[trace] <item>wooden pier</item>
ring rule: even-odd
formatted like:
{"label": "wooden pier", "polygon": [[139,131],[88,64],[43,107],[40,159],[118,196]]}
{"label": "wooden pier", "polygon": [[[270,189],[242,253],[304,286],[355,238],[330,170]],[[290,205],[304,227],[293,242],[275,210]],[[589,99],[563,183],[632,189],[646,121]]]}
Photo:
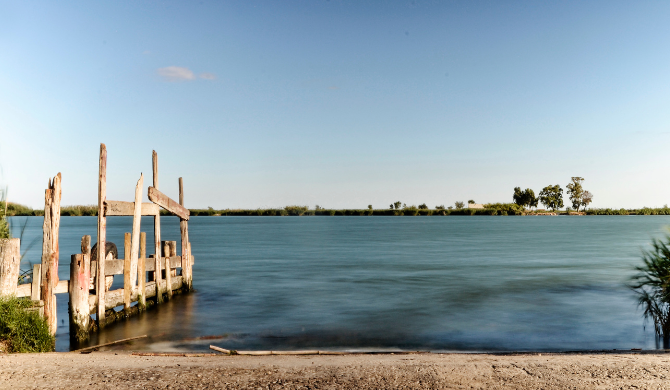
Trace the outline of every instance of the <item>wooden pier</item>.
{"label": "wooden pier", "polygon": [[[101,143],[99,163],[98,198],[97,256],[92,260],[91,235],[82,236],[81,253],[71,255],[70,280],[58,280],[61,173],[51,180],[45,194],[45,214],[43,228],[43,244],[42,263],[34,266],[32,283],[17,286],[20,257],[17,262],[17,254],[21,252],[19,239],[3,240],[0,244],[0,294],[28,297],[35,301],[49,324],[51,332],[55,334],[57,324],[56,311],[56,294],[69,293],[69,318],[71,338],[79,342],[87,340],[91,332],[113,322],[142,312],[149,306],[162,303],[176,294],[192,290],[192,267],[194,263],[188,233],[189,212],[184,206],[183,179],[179,178],[179,202],[174,201],[158,190],[158,160],[156,152],[152,153],[153,185],[148,190],[149,203],[141,203],[144,177],[141,173],[135,188],[135,197],[133,201],[115,201],[106,199],[107,150],[105,145]],[[113,258],[112,253],[107,253],[106,234],[107,216],[133,216],[131,232],[125,233],[123,258]],[[177,241],[161,240],[160,215],[161,208],[179,217],[181,253],[177,254]],[[147,257],[146,233],[141,231],[141,216],[154,216],[154,253]],[[110,278],[115,275],[123,275],[123,288],[109,291]]]}

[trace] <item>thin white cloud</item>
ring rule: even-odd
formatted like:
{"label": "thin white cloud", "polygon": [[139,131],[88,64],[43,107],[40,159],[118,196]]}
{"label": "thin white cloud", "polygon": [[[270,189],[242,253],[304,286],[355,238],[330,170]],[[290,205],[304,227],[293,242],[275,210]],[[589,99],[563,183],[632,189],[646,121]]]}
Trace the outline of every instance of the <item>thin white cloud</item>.
{"label": "thin white cloud", "polygon": [[161,68],[158,69],[158,74],[166,81],[174,82],[178,81],[182,81],[195,80],[196,78],[194,73],[189,69],[184,67],[172,66]]}
{"label": "thin white cloud", "polygon": [[202,73],[198,76],[202,79],[210,80],[214,80],[217,78],[215,74],[206,72]]}

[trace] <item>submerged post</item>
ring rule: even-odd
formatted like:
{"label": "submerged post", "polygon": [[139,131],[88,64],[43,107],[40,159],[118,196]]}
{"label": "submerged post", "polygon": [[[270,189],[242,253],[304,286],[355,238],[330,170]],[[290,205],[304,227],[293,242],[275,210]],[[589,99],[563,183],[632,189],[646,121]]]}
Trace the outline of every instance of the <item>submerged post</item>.
{"label": "submerged post", "polygon": [[[190,258],[190,252],[188,248],[189,239],[188,234],[188,221],[180,217],[181,246],[182,268],[182,273],[183,285],[186,291],[190,291],[192,288],[192,268]],[[180,176],[179,181],[179,202],[181,206],[184,206],[184,199],[183,180]]]}
{"label": "submerged post", "polygon": [[59,172],[49,183],[48,189],[45,192],[45,204],[43,230],[43,246],[41,266],[42,279],[41,294],[41,299],[44,303],[44,316],[48,324],[51,333],[55,334],[57,329],[56,306],[56,298],[54,291],[59,281],[58,274],[59,252],[59,236],[60,214],[61,186],[61,175]]}
{"label": "submerged post", "polygon": [[105,144],[101,143],[100,149],[99,168],[98,205],[98,247],[96,284],[97,308],[97,319],[99,328],[103,328],[105,323],[105,300],[106,280],[105,275],[106,243],[106,222],[105,213],[106,191],[106,169],[107,153]]}
{"label": "submerged post", "polygon": [[[155,259],[155,273],[156,299],[156,303],[163,303],[162,291],[160,287],[161,277],[161,248],[160,225],[160,210],[154,217],[154,228],[155,250],[154,261]],[[157,189],[159,185],[158,174],[158,163],[155,149],[152,153],[153,183],[153,187]]]}

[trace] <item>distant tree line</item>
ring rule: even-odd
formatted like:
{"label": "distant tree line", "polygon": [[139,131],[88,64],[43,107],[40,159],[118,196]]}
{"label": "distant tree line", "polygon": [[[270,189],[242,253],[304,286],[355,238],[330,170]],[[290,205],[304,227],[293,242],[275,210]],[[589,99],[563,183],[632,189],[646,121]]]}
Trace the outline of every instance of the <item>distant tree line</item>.
{"label": "distant tree line", "polygon": [[[522,191],[520,187],[514,187],[513,202],[519,206],[531,208],[537,207],[538,203],[542,203],[546,208],[554,210],[560,209],[564,207],[563,196],[563,189],[558,185],[548,185],[542,189],[537,197],[532,189],[528,188]],[[570,183],[566,186],[568,195],[574,210],[579,211],[580,207],[584,207],[584,212],[588,205],[593,201],[593,195],[588,191],[584,190],[582,183],[585,179],[581,177],[572,177]]]}

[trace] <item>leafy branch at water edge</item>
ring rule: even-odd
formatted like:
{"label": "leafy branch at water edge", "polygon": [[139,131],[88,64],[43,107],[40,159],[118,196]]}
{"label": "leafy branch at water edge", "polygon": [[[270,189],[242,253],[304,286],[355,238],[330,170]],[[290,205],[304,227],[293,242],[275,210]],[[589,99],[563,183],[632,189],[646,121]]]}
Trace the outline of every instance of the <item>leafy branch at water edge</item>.
{"label": "leafy branch at water edge", "polygon": [[638,305],[644,309],[644,319],[653,321],[657,340],[662,338],[664,350],[670,347],[670,247],[670,235],[664,241],[652,239],[652,250],[642,252],[643,265],[636,267],[637,274],[631,278],[629,286],[638,296]]}

